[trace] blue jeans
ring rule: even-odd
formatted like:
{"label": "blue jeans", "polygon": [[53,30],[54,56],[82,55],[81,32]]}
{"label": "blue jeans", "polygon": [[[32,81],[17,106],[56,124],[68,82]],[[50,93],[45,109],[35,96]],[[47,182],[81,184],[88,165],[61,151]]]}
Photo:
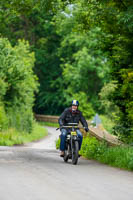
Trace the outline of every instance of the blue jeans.
{"label": "blue jeans", "polygon": [[[66,129],[62,129],[61,132],[60,140],[61,138],[60,146],[60,150],[63,151],[65,150],[65,144],[66,138],[68,131]],[[76,130],[78,136],[80,140],[79,141],[79,151],[81,148],[83,138],[82,133],[81,134],[80,130]]]}

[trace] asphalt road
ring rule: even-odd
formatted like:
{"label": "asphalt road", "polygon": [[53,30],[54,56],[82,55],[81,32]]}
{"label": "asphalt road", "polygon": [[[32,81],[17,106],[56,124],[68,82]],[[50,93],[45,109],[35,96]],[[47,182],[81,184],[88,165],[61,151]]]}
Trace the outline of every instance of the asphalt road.
{"label": "asphalt road", "polygon": [[58,136],[60,132],[55,132],[55,128],[48,128],[50,135],[46,139],[36,143],[32,143],[27,146],[21,147],[0,147],[0,200],[70,200],[133,200],[133,173],[126,171],[114,168],[98,163],[94,161],[86,160],[80,157],[78,165],[72,165],[71,162],[65,164],[59,156],[59,152],[55,150],[54,141]]}

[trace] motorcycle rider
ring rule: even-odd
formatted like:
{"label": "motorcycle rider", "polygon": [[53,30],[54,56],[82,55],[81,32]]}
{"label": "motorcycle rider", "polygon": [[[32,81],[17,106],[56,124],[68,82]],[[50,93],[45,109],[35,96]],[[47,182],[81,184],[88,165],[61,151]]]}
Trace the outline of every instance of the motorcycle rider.
{"label": "motorcycle rider", "polygon": [[[79,121],[80,121],[85,129],[86,133],[87,132],[89,131],[87,122],[86,121],[82,114],[82,113],[79,109],[78,111],[79,102],[77,100],[73,100],[72,103],[71,107],[65,109],[63,113],[61,115],[58,121],[60,126],[61,131],[61,133],[60,140],[61,138],[60,147],[61,152],[60,156],[62,157],[64,156],[65,146],[66,137],[68,132],[67,128],[61,128],[63,126],[67,125],[69,123],[79,123]],[[80,150],[82,143],[82,141],[83,137],[81,132],[78,128],[76,131],[78,136],[80,140],[79,141],[79,150]]]}

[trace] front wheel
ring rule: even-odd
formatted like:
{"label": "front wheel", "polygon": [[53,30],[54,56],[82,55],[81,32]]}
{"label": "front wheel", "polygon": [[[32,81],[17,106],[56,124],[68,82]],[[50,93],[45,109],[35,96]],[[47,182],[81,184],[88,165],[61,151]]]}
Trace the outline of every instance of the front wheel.
{"label": "front wheel", "polygon": [[65,149],[63,160],[64,158],[64,162],[67,162],[69,158],[70,145],[68,143],[66,146],[66,151]]}
{"label": "front wheel", "polygon": [[72,162],[75,166],[77,164],[78,160],[79,144],[78,141],[74,141],[72,153]]}

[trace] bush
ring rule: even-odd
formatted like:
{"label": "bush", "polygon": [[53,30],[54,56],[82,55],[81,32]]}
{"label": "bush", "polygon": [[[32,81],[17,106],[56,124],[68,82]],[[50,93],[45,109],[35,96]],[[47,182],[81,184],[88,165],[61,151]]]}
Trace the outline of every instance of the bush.
{"label": "bush", "polygon": [[27,42],[19,40],[17,45],[13,47],[11,45],[7,38],[0,38],[0,83],[1,87],[0,92],[0,100],[2,103],[3,107],[0,106],[0,124],[1,130],[6,129],[8,123],[9,121],[9,127],[13,127],[19,131],[24,131],[30,133],[32,132],[33,121],[33,117],[32,108],[34,100],[34,92],[37,91],[38,81],[37,83],[37,78],[34,74],[33,69],[35,59],[34,54],[35,53],[30,52],[29,48],[29,44]]}
{"label": "bush", "polygon": [[[12,107],[13,108],[8,108],[8,112],[7,110],[9,122],[9,127],[13,127],[20,131],[20,132],[23,131],[21,132],[25,131],[31,133],[33,127],[32,127],[34,122],[33,118],[33,114],[31,109],[29,109],[25,110],[24,107],[21,107],[20,109]],[[14,111],[15,108],[15,113]]]}
{"label": "bush", "polygon": [[94,159],[99,161],[105,164],[109,164],[108,165],[117,167],[130,170],[133,170],[133,147],[127,146],[123,146],[111,147],[107,146],[107,143],[98,141],[96,138],[88,136],[89,137],[84,138],[82,146],[81,151],[80,150],[81,155],[89,159]]}
{"label": "bush", "polygon": [[89,159],[91,159],[95,157],[98,147],[99,143],[98,142],[94,137],[90,139],[91,138],[87,137],[83,139],[83,143],[81,151],[80,151],[82,155],[88,158]]}
{"label": "bush", "polygon": [[3,106],[2,105],[1,103],[0,105],[0,131],[1,131],[8,128],[8,119]]}
{"label": "bush", "polygon": [[[111,166],[122,168],[122,169],[133,170],[133,147],[131,146],[125,146],[109,147],[105,141],[100,142],[94,137],[90,137],[88,134],[88,136],[83,138],[83,141],[82,146],[80,152],[81,155],[88,159],[94,159],[102,163],[107,164]],[[56,149],[59,149],[60,145],[60,139],[56,140]]]}
{"label": "bush", "polygon": [[114,120],[112,120],[109,116],[105,115],[100,115],[100,118],[102,122],[103,127],[110,133],[112,134],[113,133],[113,129],[114,125],[115,125]]}
{"label": "bush", "polygon": [[56,149],[59,149],[60,147],[60,138],[55,141],[56,145]]}
{"label": "bush", "polygon": [[33,129],[31,133],[32,134],[30,134],[26,132],[19,132],[17,129],[13,128],[9,128],[8,130],[4,131],[0,131],[0,145],[5,146],[11,146],[20,144],[24,144],[29,142],[37,140],[42,138],[48,134],[46,129],[38,124],[36,123],[33,124]]}

